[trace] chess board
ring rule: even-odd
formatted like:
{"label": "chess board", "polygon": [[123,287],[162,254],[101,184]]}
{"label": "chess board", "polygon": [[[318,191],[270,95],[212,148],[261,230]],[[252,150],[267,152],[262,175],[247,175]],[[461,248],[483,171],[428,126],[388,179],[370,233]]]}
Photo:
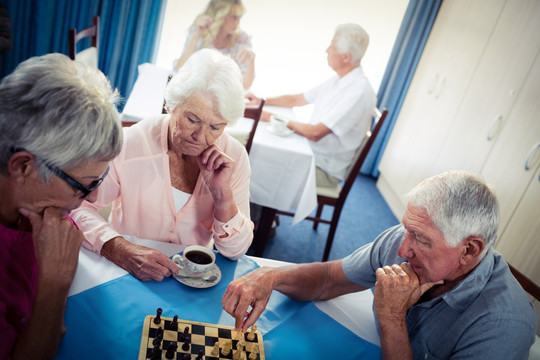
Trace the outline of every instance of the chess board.
{"label": "chess board", "polygon": [[[159,324],[154,324],[155,315],[148,315],[145,319],[142,332],[141,344],[139,354],[139,360],[148,360],[153,358],[154,346],[154,340],[160,326],[163,330],[163,339],[161,342],[161,357],[157,357],[162,360],[167,360],[166,353],[170,343],[176,343],[177,347],[176,352],[172,358],[176,360],[183,360],[186,354],[191,354],[191,359],[195,359],[202,349],[205,360],[210,360],[233,359],[233,355],[236,350],[239,337],[243,333],[234,331],[233,327],[222,325],[217,325],[178,319],[178,329],[170,330],[170,325],[173,319],[168,317],[160,316],[161,320]],[[256,351],[257,356],[252,358],[259,360],[265,360],[262,334],[256,330],[253,339],[249,340],[249,331],[244,334],[245,343],[244,350],[239,359],[249,360],[252,352]],[[189,338],[189,348],[187,351],[182,349],[184,342],[182,335],[186,327],[188,327]],[[223,355],[222,350],[227,342],[232,342],[232,349],[228,355]],[[215,342],[219,342],[219,350],[217,355],[213,354]]]}

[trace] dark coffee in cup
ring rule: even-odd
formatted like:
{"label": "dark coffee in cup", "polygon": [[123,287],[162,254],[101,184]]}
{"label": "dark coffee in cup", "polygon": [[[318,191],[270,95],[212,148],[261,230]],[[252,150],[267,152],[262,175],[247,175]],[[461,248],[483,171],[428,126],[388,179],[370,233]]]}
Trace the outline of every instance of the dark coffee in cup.
{"label": "dark coffee in cup", "polygon": [[209,264],[212,262],[212,258],[207,254],[201,251],[195,250],[191,250],[185,254],[185,257],[190,261],[194,263],[204,265]]}

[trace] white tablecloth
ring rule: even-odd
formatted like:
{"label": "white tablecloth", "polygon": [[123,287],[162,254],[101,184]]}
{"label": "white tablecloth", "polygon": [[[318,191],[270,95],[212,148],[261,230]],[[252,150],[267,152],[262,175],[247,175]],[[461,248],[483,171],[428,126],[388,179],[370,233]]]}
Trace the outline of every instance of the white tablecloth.
{"label": "white tablecloth", "polygon": [[134,122],[139,121],[146,117],[158,115],[162,113],[164,97],[164,93],[168,77],[172,71],[160,68],[148,63],[138,65],[138,76],[131,93],[127,100],[121,116],[121,121]]}
{"label": "white tablecloth", "polygon": [[[250,152],[250,163],[252,171],[250,186],[250,201],[256,204],[279,210],[287,211],[291,210],[296,213],[292,223],[295,224],[309,215],[315,208],[317,204],[315,177],[315,167],[313,153],[306,139],[296,134],[282,137],[267,131],[268,123],[260,122]],[[139,121],[146,117],[161,114],[165,88],[170,71],[151,64],[144,64],[139,66],[139,75],[122,114],[122,121]],[[233,136],[243,133],[248,133],[251,128],[252,120],[240,118],[235,126],[228,126],[225,130]],[[277,113],[294,120],[295,116],[291,109],[272,107],[267,107],[273,112]]]}
{"label": "white tablecloth", "polygon": [[[372,310],[373,295],[370,290],[361,292],[349,294],[327,301],[318,301],[314,303],[318,308],[358,336],[376,345],[381,346],[375,323],[375,319]],[[69,292],[70,297],[88,289],[126,275],[128,273],[102,256],[85,249],[81,248],[78,267],[75,277]],[[182,251],[185,246],[142,239],[126,236],[127,239],[135,243],[156,249],[170,257]],[[251,257],[259,266],[281,266],[290,264],[284,262],[261,258]]]}

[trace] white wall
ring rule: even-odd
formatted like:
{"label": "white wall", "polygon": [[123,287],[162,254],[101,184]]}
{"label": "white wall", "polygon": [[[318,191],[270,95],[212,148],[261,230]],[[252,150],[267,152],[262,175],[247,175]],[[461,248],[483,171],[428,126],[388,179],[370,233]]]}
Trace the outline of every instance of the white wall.
{"label": "white wall", "polygon": [[[241,21],[240,27],[252,36],[253,47],[256,54],[256,78],[251,90],[257,95],[266,96],[302,92],[326,79],[334,73],[327,64],[325,51],[331,40],[335,27],[339,24],[347,22],[355,22],[363,26],[370,35],[370,45],[361,65],[377,91],[405,11],[409,0],[243,0],[247,10]],[[208,0],[168,0],[156,65],[172,69],[172,60],[181,54],[187,31],[193,20],[206,6]]]}

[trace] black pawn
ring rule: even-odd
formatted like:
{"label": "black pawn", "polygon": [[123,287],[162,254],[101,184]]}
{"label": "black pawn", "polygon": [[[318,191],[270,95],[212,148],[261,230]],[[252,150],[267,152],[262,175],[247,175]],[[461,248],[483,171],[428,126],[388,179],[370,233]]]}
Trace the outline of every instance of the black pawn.
{"label": "black pawn", "polygon": [[186,340],[184,340],[184,342],[182,346],[182,350],[187,351],[189,351],[190,345],[189,346],[189,342],[186,338]]}
{"label": "black pawn", "polygon": [[154,321],[154,325],[155,323],[156,325],[161,323],[161,319],[162,309],[160,308],[158,308],[156,312],[156,316],[153,321]]}
{"label": "black pawn", "polygon": [[182,334],[180,334],[180,340],[183,341],[189,341],[190,339],[189,328],[190,327],[186,326]]}
{"label": "black pawn", "polygon": [[172,321],[169,326],[169,330],[176,331],[178,330],[178,316],[176,315],[174,315],[174,317]]}
{"label": "black pawn", "polygon": [[165,356],[166,359],[172,359],[176,358],[176,351],[178,346],[177,345],[175,342],[170,342],[172,343],[169,343]]}
{"label": "black pawn", "polygon": [[203,354],[204,354],[203,350],[199,350],[198,357],[197,355],[196,360],[202,360],[203,358]]}

